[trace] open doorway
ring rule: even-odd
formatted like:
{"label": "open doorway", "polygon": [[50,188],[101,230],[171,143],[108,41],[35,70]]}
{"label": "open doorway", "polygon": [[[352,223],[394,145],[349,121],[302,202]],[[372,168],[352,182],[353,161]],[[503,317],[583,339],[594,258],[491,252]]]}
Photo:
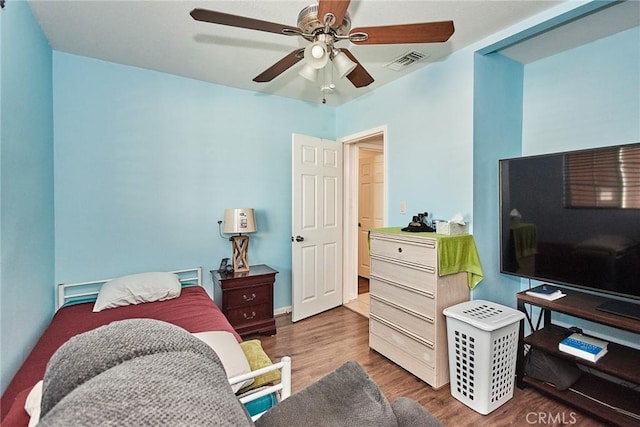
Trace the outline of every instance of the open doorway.
{"label": "open doorway", "polygon": [[343,304],[348,308],[368,317],[369,307],[368,291],[369,271],[369,246],[368,237],[370,229],[385,226],[386,198],[386,174],[385,149],[386,127],[381,127],[342,139],[345,151],[344,158],[345,171],[344,178],[345,189],[344,220],[344,252],[345,256],[343,284]]}

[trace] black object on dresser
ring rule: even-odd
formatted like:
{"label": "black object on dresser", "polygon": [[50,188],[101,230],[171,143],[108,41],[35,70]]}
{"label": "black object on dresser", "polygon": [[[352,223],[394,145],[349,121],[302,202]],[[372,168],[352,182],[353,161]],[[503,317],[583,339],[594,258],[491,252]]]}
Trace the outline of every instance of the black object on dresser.
{"label": "black object on dresser", "polygon": [[[516,294],[518,309],[524,313],[533,333],[524,337],[524,323],[521,324],[517,366],[517,383],[519,387],[530,386],[606,422],[609,425],[638,425],[640,393],[634,388],[621,385],[620,383],[640,384],[640,350],[625,346],[612,342],[608,343],[608,353],[595,363],[559,351],[558,346],[559,342],[570,335],[573,331],[551,323],[552,312],[564,314],[614,328],[638,334],[640,330],[640,323],[634,319],[601,311],[597,308],[611,299],[569,289],[563,289],[565,297],[552,301],[528,295],[524,291]],[[569,389],[562,391],[525,374],[525,344],[534,349],[577,364],[586,368],[579,378]],[[538,306],[541,311],[536,323],[529,315],[525,305]],[[606,374],[609,378],[597,375],[596,372]]]}
{"label": "black object on dresser", "polygon": [[273,303],[273,288],[277,272],[265,264],[250,266],[250,270],[246,272],[220,272],[216,270],[211,271],[214,284],[222,290],[222,311],[239,335],[244,336],[254,334],[275,335],[276,331]]}

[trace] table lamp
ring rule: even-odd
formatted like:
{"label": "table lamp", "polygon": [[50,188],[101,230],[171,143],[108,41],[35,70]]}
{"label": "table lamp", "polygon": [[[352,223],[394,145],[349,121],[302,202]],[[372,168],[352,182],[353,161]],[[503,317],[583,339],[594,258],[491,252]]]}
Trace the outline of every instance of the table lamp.
{"label": "table lamp", "polygon": [[233,259],[233,267],[235,272],[244,272],[249,271],[248,254],[249,236],[245,233],[251,233],[256,231],[254,208],[236,208],[234,209],[225,209],[224,218],[223,232],[233,234],[238,233],[238,235],[230,237],[232,243]]}

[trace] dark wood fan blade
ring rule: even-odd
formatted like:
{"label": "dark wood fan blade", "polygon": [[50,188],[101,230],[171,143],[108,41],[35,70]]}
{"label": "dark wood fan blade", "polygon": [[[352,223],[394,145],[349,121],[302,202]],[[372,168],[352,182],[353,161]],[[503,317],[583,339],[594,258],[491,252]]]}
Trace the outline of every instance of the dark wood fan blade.
{"label": "dark wood fan blade", "polygon": [[192,18],[199,21],[211,23],[255,30],[287,35],[299,35],[301,32],[299,28],[251,18],[245,17],[204,9],[196,8],[190,12]]}
{"label": "dark wood fan blade", "polygon": [[274,64],[266,70],[259,75],[254,78],[253,81],[261,83],[270,81],[300,61],[304,56],[304,49],[296,49],[286,56]]}
{"label": "dark wood fan blade", "polygon": [[336,17],[335,23],[337,27],[342,23],[345,14],[350,3],[350,0],[320,0],[319,3],[317,16],[320,22],[324,23],[324,17],[326,13],[331,13]]}
{"label": "dark wood fan blade", "polygon": [[371,76],[350,51],[344,48],[339,49],[348,56],[351,60],[357,64],[356,68],[352,72],[346,76],[356,88],[364,87],[374,82],[374,80]]}
{"label": "dark wood fan blade", "polygon": [[454,26],[453,21],[441,21],[437,22],[410,24],[372,27],[360,27],[351,30],[350,34],[359,33],[364,33],[368,34],[368,39],[364,41],[350,40],[355,44],[394,44],[417,43],[425,43],[444,42],[448,40],[454,32]]}

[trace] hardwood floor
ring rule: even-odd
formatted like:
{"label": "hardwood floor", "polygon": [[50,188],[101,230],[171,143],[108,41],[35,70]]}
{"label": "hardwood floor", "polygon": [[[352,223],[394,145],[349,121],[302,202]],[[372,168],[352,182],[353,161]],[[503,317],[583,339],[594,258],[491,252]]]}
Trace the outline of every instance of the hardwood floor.
{"label": "hardwood floor", "polygon": [[366,277],[359,276],[358,279],[358,294],[369,293],[369,279],[365,278]]}
{"label": "hardwood floor", "polygon": [[288,354],[292,359],[292,392],[299,391],[350,360],[359,362],[376,383],[380,386],[388,400],[403,396],[415,399],[447,426],[515,426],[538,425],[550,426],[559,425],[600,426],[605,425],[572,408],[550,399],[529,388],[522,390],[516,387],[512,399],[488,415],[481,415],[452,397],[448,385],[436,390],[368,347],[368,319],[343,307],[339,307],[293,324],[289,315],[276,317],[277,335],[268,337],[258,336],[265,350],[274,361]]}

